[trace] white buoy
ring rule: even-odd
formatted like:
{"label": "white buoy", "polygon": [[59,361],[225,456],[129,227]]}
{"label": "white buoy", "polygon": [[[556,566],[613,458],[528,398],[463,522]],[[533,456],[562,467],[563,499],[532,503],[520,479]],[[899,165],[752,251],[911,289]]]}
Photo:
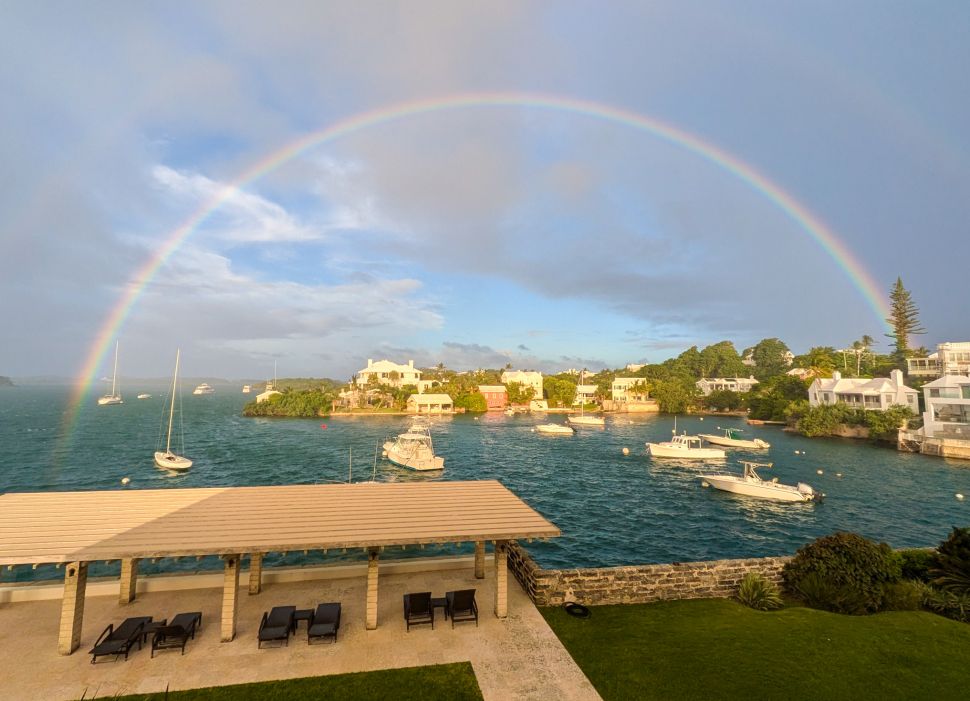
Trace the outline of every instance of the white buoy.
{"label": "white buoy", "polygon": [[820,475],[824,474],[824,471],[820,469],[816,471],[818,475]]}
{"label": "white buoy", "polygon": [[794,454],[798,455],[801,452],[798,450],[796,450],[795,449]]}
{"label": "white buoy", "polygon": [[708,482],[706,481],[702,481],[701,486],[706,488],[710,486]]}
{"label": "white buoy", "polygon": [[129,477],[124,477],[121,479],[121,483],[123,486],[127,486],[130,482],[131,481]]}
{"label": "white buoy", "polygon": [[700,417],[700,421],[704,421],[704,417]]}
{"label": "white buoy", "polygon": [[530,432],[534,433],[535,431],[535,429],[533,428],[529,430],[531,431]]}
{"label": "white buoy", "polygon": [[841,472],[837,473],[836,472],[836,477],[841,478],[843,476]]}
{"label": "white buoy", "polygon": [[964,495],[961,493],[956,493],[955,496],[958,500],[962,500],[964,499]]}
{"label": "white buoy", "polygon": [[629,455],[630,451],[628,447],[624,447],[622,450],[623,455]]}

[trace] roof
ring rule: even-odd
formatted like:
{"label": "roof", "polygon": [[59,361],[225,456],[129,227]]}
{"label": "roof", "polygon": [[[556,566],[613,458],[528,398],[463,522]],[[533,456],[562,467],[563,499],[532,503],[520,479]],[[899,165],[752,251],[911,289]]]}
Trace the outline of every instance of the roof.
{"label": "roof", "polygon": [[396,371],[400,373],[408,372],[409,373],[419,373],[419,370],[409,365],[403,365],[384,359],[375,362],[359,371],[359,373],[389,372]]}
{"label": "roof", "polygon": [[447,394],[435,394],[430,393],[426,394],[411,394],[408,401],[412,401],[413,400],[419,403],[452,403],[452,398]]}
{"label": "roof", "polygon": [[918,394],[916,391],[904,385],[897,386],[891,378],[838,378],[816,378],[811,386],[822,391],[831,391],[835,393],[859,393],[863,394],[870,393],[895,392],[900,390],[904,392]]}
{"label": "roof", "polygon": [[560,536],[559,529],[496,480],[410,483],[372,483],[247,487],[28,493],[0,494],[0,565],[288,551],[345,547],[364,547]]}
{"label": "roof", "polygon": [[923,385],[924,388],[931,387],[953,387],[968,384],[970,384],[970,377],[957,375],[945,375],[933,381]]}
{"label": "roof", "polygon": [[500,392],[503,393],[507,392],[507,388],[503,385],[479,385],[478,390],[483,393],[488,392],[492,392],[496,393]]}

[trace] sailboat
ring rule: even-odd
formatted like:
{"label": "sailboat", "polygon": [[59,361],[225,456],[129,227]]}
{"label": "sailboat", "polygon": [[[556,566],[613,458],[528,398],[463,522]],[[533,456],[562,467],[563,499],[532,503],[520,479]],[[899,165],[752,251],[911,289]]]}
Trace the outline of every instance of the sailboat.
{"label": "sailboat", "polygon": [[98,405],[109,405],[122,404],[123,402],[122,398],[117,390],[117,371],[119,344],[116,340],[116,349],[114,363],[114,369],[112,379],[112,388],[110,394],[104,395],[98,399]]}
{"label": "sailboat", "polygon": [[154,461],[156,465],[164,469],[178,471],[188,470],[193,464],[191,460],[173,453],[171,449],[171,443],[175,402],[175,398],[177,391],[177,382],[180,354],[180,348],[177,352],[174,376],[172,388],[166,445],[165,451],[156,451],[154,454]]}
{"label": "sailboat", "polygon": [[[585,403],[581,398],[580,402],[581,412],[579,416],[569,415],[566,420],[571,424],[580,427],[605,427],[605,421],[603,417],[597,416],[585,416]],[[585,369],[580,373],[580,386],[584,385],[585,375]]]}

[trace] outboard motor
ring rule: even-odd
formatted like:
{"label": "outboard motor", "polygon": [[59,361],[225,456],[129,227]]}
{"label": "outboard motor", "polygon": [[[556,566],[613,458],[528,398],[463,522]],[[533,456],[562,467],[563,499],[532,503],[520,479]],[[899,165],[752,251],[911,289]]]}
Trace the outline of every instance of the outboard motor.
{"label": "outboard motor", "polygon": [[806,496],[812,500],[820,501],[824,497],[823,493],[817,491],[807,483],[799,482],[797,485],[797,489],[799,493]]}

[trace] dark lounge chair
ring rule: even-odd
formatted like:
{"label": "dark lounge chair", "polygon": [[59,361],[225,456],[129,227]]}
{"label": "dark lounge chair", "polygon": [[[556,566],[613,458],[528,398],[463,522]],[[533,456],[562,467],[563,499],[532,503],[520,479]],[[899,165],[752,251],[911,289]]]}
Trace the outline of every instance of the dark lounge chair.
{"label": "dark lounge chair", "polygon": [[258,635],[258,648],[261,648],[262,642],[277,641],[283,641],[287,646],[290,633],[294,631],[294,620],[295,606],[273,607],[269,613],[264,612],[260,625]]}
{"label": "dark lounge chair", "polygon": [[190,613],[180,613],[175,616],[168,625],[157,629],[152,640],[151,657],[154,658],[154,653],[158,650],[179,648],[183,654],[187,642],[190,638],[194,639],[197,628],[201,626],[202,615],[200,611]]}
{"label": "dark lounge chair", "polygon": [[434,610],[431,604],[431,600],[432,596],[430,592],[405,594],[403,598],[404,604],[404,614],[407,626],[407,631],[409,631],[411,625],[416,625],[430,623],[433,630],[434,627]]}
{"label": "dark lounge chair", "polygon": [[99,656],[113,655],[117,656],[124,654],[126,661],[133,645],[137,642],[140,650],[142,645],[142,638],[145,625],[153,621],[151,616],[127,618],[116,629],[113,624],[109,624],[96,641],[95,645],[90,651],[93,665]]}
{"label": "dark lounge chair", "polygon": [[453,629],[455,621],[467,621],[474,620],[477,628],[478,624],[478,608],[475,599],[475,589],[452,591],[446,593],[446,615],[451,617]]}
{"label": "dark lounge chair", "polygon": [[319,604],[314,613],[307,630],[307,639],[309,645],[316,639],[332,638],[332,642],[336,643],[340,623],[341,607],[341,603],[326,603]]}

